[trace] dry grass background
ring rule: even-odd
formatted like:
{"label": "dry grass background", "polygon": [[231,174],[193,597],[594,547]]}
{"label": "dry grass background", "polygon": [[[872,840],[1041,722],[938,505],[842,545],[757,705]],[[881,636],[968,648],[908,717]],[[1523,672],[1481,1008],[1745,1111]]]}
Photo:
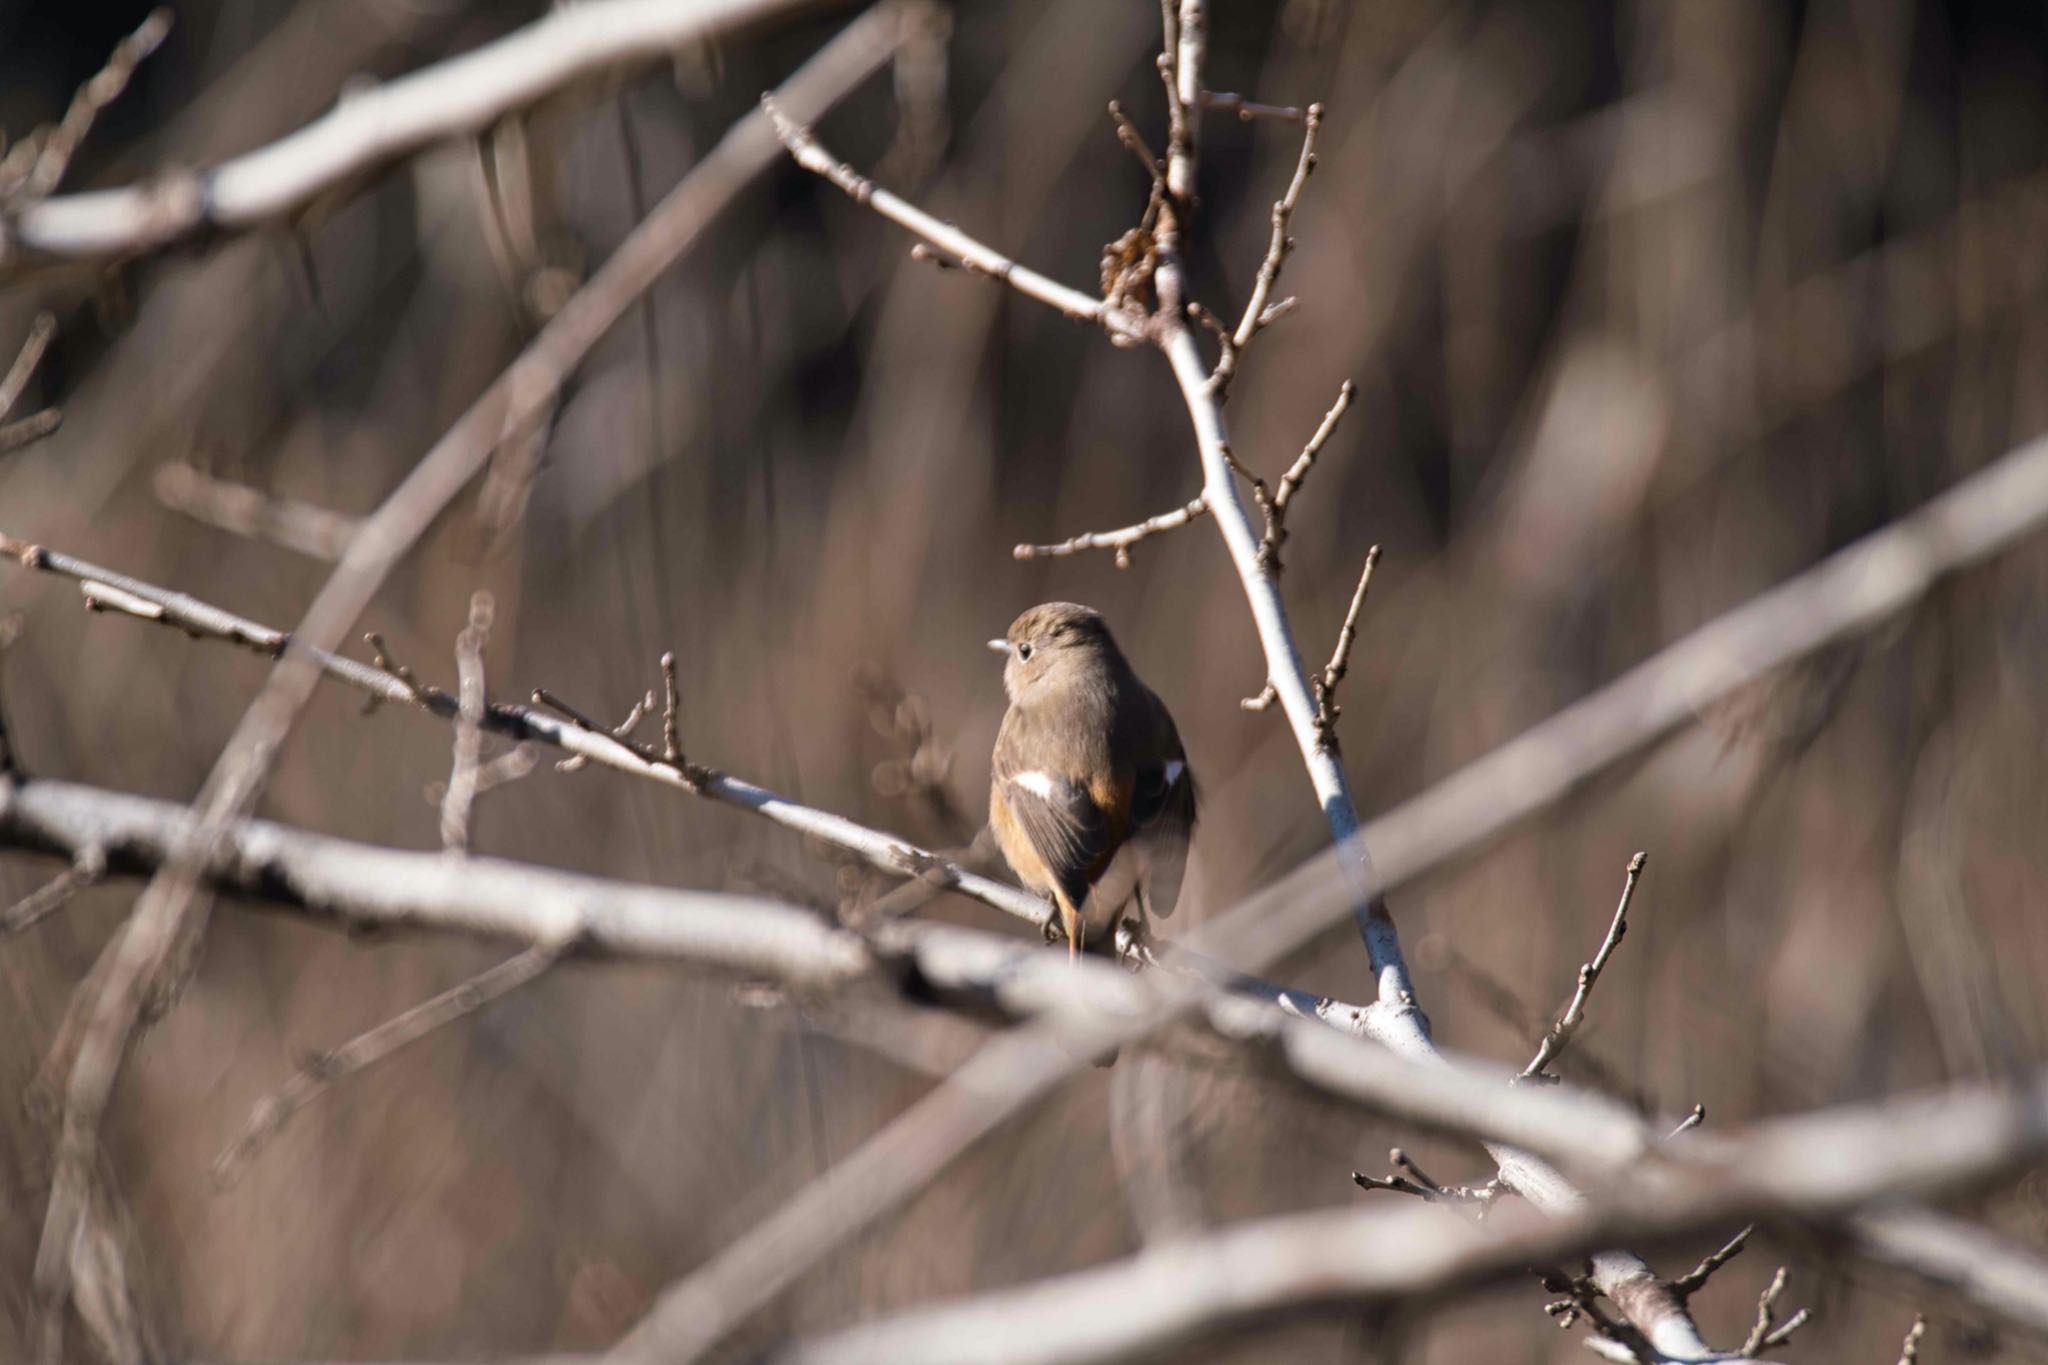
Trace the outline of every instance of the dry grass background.
{"label": "dry grass background", "polygon": [[[1347,687],[1341,737],[1362,805],[1383,809],[1714,614],[1912,507],[2048,423],[2048,20],[2019,6],[1890,0],[1224,4],[1216,5],[1211,84],[1277,102],[1328,102],[1321,166],[1295,221],[1297,312],[1254,349],[1233,390],[1238,455],[1277,475],[1347,377],[1361,392],[1293,515],[1284,585],[1308,650],[1326,649],[1369,541],[1386,548]],[[824,807],[940,844],[978,824],[1002,692],[982,642],[1039,599],[1094,603],[1178,715],[1208,798],[1187,911],[1198,918],[1318,848],[1327,836],[1281,723],[1237,708],[1262,678],[1239,587],[1205,525],[1141,546],[1125,573],[1100,556],[1016,564],[1008,547],[1138,521],[1199,489],[1192,443],[1165,368],[974,278],[910,263],[902,236],[789,166],[752,190],[575,379],[522,521],[492,538],[466,500],[423,543],[366,616],[411,666],[444,683],[471,590],[494,592],[493,691],[549,690],[616,717],[678,652],[691,753]],[[650,968],[575,963],[326,1097],[224,1194],[205,1167],[303,1049],[336,1043],[494,960],[487,945],[353,940],[259,913],[216,917],[193,990],[140,1047],[110,1125],[147,1294],[174,1346],[236,1358],[474,1357],[608,1342],[661,1288],[898,1109],[925,1084],[808,1012]],[[2035,542],[1942,588],[1906,619],[1764,686],[1394,906],[1441,1040],[1519,1060],[1600,935],[1631,851],[1651,853],[1631,932],[1564,1071],[1721,1124],[2039,1062],[2047,1050],[2048,548]],[[470,148],[433,150],[291,234],[238,239],[100,280],[65,279],[0,295],[0,349],[45,305],[62,327],[37,389],[67,414],[56,436],[0,460],[0,527],[283,626],[298,618],[323,566],[169,513],[151,490],[158,466],[184,460],[346,513],[371,508],[531,333],[535,293],[600,261],[656,195],[837,21],[821,15],[541,109],[525,126],[536,177],[531,252],[507,269],[490,246]],[[1157,124],[1156,9],[1137,0],[959,6],[938,110],[880,84],[823,123],[834,149],[1041,270],[1083,284],[1146,190],[1101,110],[1112,96]],[[449,0],[195,0],[81,158],[75,186],[252,148],[324,109],[358,72],[393,74],[477,43],[535,12]],[[1108,1152],[1113,1074],[1094,1074],[991,1144],[789,1298],[762,1330],[782,1332],[1117,1255],[1138,1237]],[[190,796],[263,673],[262,661],[83,611],[61,583],[6,574],[0,607],[26,616],[6,670],[9,709],[33,771],[172,798]],[[836,866],[768,824],[599,771],[543,768],[484,800],[479,850],[631,879],[763,890],[832,909],[850,890]],[[1365,1197],[1346,1180],[1406,1136],[1227,1074],[1185,1077],[1179,1195],[1205,1221]],[[263,813],[372,842],[433,847],[446,729],[326,691],[290,746]],[[1753,1251],[1697,1305],[1711,1337],[1737,1338],[1777,1260],[1818,1317],[1788,1359],[1889,1361],[1916,1307],[1933,1314],[1928,1360],[2048,1358],[1809,1242]],[[1535,1286],[1384,1331],[1338,1322],[1238,1343],[1233,1359],[1579,1360]],[[1,946],[0,1092],[25,1099],[66,1000],[134,897],[117,884]],[[1290,128],[1209,121],[1198,292],[1241,301],[1297,144]],[[33,5],[0,19],[0,123],[16,133],[50,117],[136,18]],[[1,1114],[0,1355],[18,1356],[50,1151],[22,1102]],[[1346,929],[1297,957],[1292,980],[1354,998],[1366,993],[1363,955]],[[2048,1245],[2048,1189],[2039,1174],[1983,1197],[1998,1226]],[[940,792],[901,789],[900,692],[927,721]],[[7,857],[0,901],[29,892],[51,868]],[[1477,1173],[1478,1155],[1447,1151],[1440,1177]]]}

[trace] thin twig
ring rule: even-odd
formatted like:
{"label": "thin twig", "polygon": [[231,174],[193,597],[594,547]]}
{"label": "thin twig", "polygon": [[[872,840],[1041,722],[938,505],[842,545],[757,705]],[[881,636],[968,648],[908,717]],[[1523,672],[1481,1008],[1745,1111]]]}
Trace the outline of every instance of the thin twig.
{"label": "thin twig", "polygon": [[1702,1124],[1706,1116],[1706,1110],[1703,1104],[1696,1103],[1691,1112],[1675,1126],[1669,1136],[1674,1138]]}
{"label": "thin twig", "polygon": [[156,50],[170,30],[174,15],[167,6],[152,11],[137,29],[117,43],[103,68],[78,89],[61,121],[37,141],[34,159],[15,183],[12,177],[0,177],[0,196],[21,204],[41,200],[54,192],[97,116],[123,92],[143,60]]}
{"label": "thin twig", "polygon": [[1336,747],[1335,725],[1342,713],[1335,699],[1338,686],[1347,674],[1350,654],[1356,640],[1358,620],[1367,597],[1376,567],[1381,557],[1381,547],[1376,544],[1369,547],[1361,573],[1336,640],[1330,660],[1312,682],[1316,708],[1316,728],[1322,746],[1332,749]]}
{"label": "thin twig", "polygon": [[1774,1328],[1776,1303],[1786,1287],[1788,1276],[1787,1268],[1779,1266],[1767,1287],[1759,1297],[1756,1319],[1739,1351],[1741,1355],[1750,1356],[1782,1339],[1780,1332],[1786,1337],[1807,1319],[1808,1313],[1802,1309],[1781,1328]]}
{"label": "thin twig", "polygon": [[4,417],[20,399],[56,332],[56,320],[52,313],[43,310],[32,321],[28,334],[5,375],[0,381],[0,417]]}
{"label": "thin twig", "polygon": [[235,1184],[250,1163],[296,1113],[336,1083],[371,1066],[430,1033],[479,1010],[542,974],[562,956],[572,939],[531,946],[519,954],[394,1017],[334,1049],[309,1055],[281,1089],[255,1104],[241,1134],[215,1158],[210,1171],[217,1186],[224,1188]]}
{"label": "thin twig", "polygon": [[663,680],[663,761],[681,771],[685,762],[680,739],[679,712],[679,694],[676,659],[673,652],[665,652],[661,657],[660,664]]}
{"label": "thin twig", "polygon": [[1566,1047],[1583,1023],[1585,1006],[1595,984],[1626,932],[1626,915],[1638,881],[1646,865],[1647,853],[1638,851],[1631,859],[1626,869],[1624,886],[1608,931],[1592,959],[1580,967],[1575,992],[1563,1013],[1541,1041],[1535,1056],[1521,1074],[1521,1079],[1532,1080],[1543,1076],[1546,1069]]}
{"label": "thin twig", "polygon": [[1919,1359],[1919,1349],[1926,1330],[1926,1320],[1924,1314],[1916,1314],[1914,1321],[1903,1339],[1898,1365],[1916,1365]]}
{"label": "thin twig", "polygon": [[1112,100],[1107,104],[1108,112],[1116,128],[1119,141],[1136,156],[1153,181],[1164,186],[1165,167],[1127,115],[1119,101]]}
{"label": "thin twig", "polygon": [[1204,91],[1201,98],[1202,107],[1205,111],[1234,115],[1244,122],[1266,119],[1290,122],[1301,122],[1305,116],[1305,111],[1299,107],[1264,104],[1248,100],[1240,95],[1226,92]]}
{"label": "thin twig", "polygon": [[1000,282],[1078,321],[1101,324],[1113,332],[1129,330],[1130,324],[1118,316],[1107,315],[1102,302],[1018,264],[965,233],[937,219],[863,177],[825,150],[807,127],[789,115],[773,97],[763,95],[762,108],[783,145],[798,164],[828,180],[856,202],[869,207],[923,239],[932,248],[964,266]]}
{"label": "thin twig", "polygon": [[1753,1224],[1743,1228],[1720,1248],[1703,1259],[1693,1270],[1671,1282],[1670,1288],[1682,1298],[1688,1298],[1703,1288],[1711,1276],[1742,1252],[1755,1229]]}
{"label": "thin twig", "polygon": [[1348,379],[1341,384],[1338,397],[1327,411],[1295,461],[1283,475],[1274,491],[1273,506],[1276,517],[1283,518],[1292,499],[1299,490],[1314,463],[1350,406],[1356,394],[1356,385]]}
{"label": "thin twig", "polygon": [[[395,659],[380,631],[365,632],[364,640],[372,649],[376,667],[396,680],[405,687],[412,700],[425,703],[431,695],[439,693],[439,689],[432,689],[423,684],[409,667]],[[143,615],[142,611],[130,614]]]}
{"label": "thin twig", "polygon": [[1260,330],[1281,314],[1268,312],[1273,290],[1294,244],[1287,231],[1308,178],[1316,167],[1315,147],[1323,112],[1321,104],[1310,104],[1303,118],[1303,139],[1297,165],[1286,189],[1271,210],[1269,244],[1254,279],[1253,287],[1234,335],[1229,366],[1219,365],[1209,383],[1219,398],[1226,390],[1236,368],[1236,362]]}
{"label": "thin twig", "polygon": [[24,931],[66,904],[74,895],[98,881],[106,872],[106,860],[103,848],[96,844],[90,844],[77,851],[71,866],[0,914],[0,936],[13,935]]}
{"label": "thin twig", "polygon": [[1208,512],[1206,497],[1197,496],[1182,507],[1150,518],[1140,523],[1110,531],[1086,533],[1058,543],[1042,545],[1020,544],[1013,548],[1013,557],[1018,560],[1051,557],[1063,557],[1098,549],[1113,550],[1115,566],[1120,570],[1130,567],[1130,548],[1153,536],[1184,526]]}

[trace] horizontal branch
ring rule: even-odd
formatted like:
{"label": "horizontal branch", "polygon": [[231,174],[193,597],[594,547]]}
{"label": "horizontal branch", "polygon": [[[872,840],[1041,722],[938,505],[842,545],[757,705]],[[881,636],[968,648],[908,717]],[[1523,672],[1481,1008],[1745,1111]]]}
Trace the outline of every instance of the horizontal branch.
{"label": "horizontal branch", "polygon": [[[899,920],[860,934],[834,926],[813,912],[763,898],[620,882],[492,858],[381,848],[255,819],[230,822],[217,856],[201,871],[210,889],[355,932],[420,930],[457,933],[579,955],[673,962],[809,993],[865,985],[1003,1020],[1054,1018],[1074,1033],[1142,1011],[1160,981],[1198,1004],[1194,1020],[1241,1060],[1294,1078],[1324,1094],[1439,1131],[1511,1138],[1544,1153],[1590,1152],[1606,1163],[1628,1162],[1659,1145],[1658,1131],[1618,1103],[1563,1087],[1509,1089],[1509,1070],[1476,1061],[1458,1067],[1420,1066],[1337,1028],[1324,1026],[1194,966],[1137,977],[1093,958],[1072,963],[1034,942],[926,922]],[[147,876],[160,867],[195,816],[183,805],[52,780],[0,779],[0,846],[71,859],[91,849],[106,876]]]}
{"label": "horizontal branch", "polygon": [[1156,535],[1179,528],[1208,512],[1206,497],[1198,496],[1182,507],[1157,515],[1139,523],[1112,531],[1084,533],[1059,543],[1041,545],[1019,544],[1013,549],[1013,557],[1018,560],[1068,556],[1092,550],[1108,549],[1114,551],[1114,561],[1119,570],[1130,566],[1129,550],[1137,544]]}
{"label": "horizontal branch", "polygon": [[497,41],[346,98],[332,112],[284,138],[205,170],[170,170],[141,185],[46,198],[0,215],[0,284],[43,266],[106,262],[155,253],[184,242],[255,229],[289,219],[323,196],[360,182],[372,172],[435,142],[482,131],[501,118],[600,73],[666,58],[680,46],[797,8],[804,0],[610,0],[604,4],[557,7],[548,16]]}
{"label": "horizontal branch", "polygon": [[910,1364],[968,1359],[1008,1362],[1107,1362],[1168,1357],[1229,1331],[1332,1308],[1437,1299],[1526,1276],[1529,1265],[1566,1262],[1613,1243],[1659,1244],[1755,1217],[1828,1225],[1905,1194],[1929,1195],[1974,1185],[2024,1167],[2048,1151],[2048,1073],[2038,1072],[2014,1087],[1972,1086],[1769,1122],[1733,1139],[1686,1138],[1672,1146],[1683,1165],[1610,1172],[1623,1182],[1567,1217],[1547,1217],[1525,1205],[1502,1205],[1480,1226],[1418,1203],[1391,1210],[1380,1204],[1261,1220],[1198,1238],[1171,1241],[1103,1267],[901,1315],[789,1348],[769,1358],[787,1365]]}

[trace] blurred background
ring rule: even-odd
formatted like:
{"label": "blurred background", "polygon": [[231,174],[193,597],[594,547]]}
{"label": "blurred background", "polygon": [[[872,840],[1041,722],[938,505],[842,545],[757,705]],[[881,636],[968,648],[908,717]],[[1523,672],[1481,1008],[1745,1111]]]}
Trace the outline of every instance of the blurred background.
{"label": "blurred background", "polygon": [[[1231,393],[1235,451],[1273,479],[1348,378],[1361,390],[1291,516],[1284,587],[1308,654],[1326,653],[1369,543],[1386,548],[1342,698],[1345,761],[1367,814],[1388,808],[1673,639],[2048,430],[2048,18],[2040,6],[1891,0],[1216,1],[1210,86],[1329,110],[1282,290],[1302,304],[1252,348]],[[979,826],[1002,689],[982,642],[1041,599],[1095,604],[1178,717],[1207,800],[1177,933],[1325,845],[1327,834],[1282,721],[1238,708],[1263,675],[1240,588],[1206,523],[1110,557],[1013,562],[1010,545],[1130,524],[1199,491],[1192,439],[1165,367],[967,274],[911,263],[904,235],[789,165],[753,187],[580,370],[542,442],[511,448],[412,554],[363,620],[427,680],[453,685],[452,643],[476,588],[494,593],[493,695],[547,689],[616,720],[678,654],[690,755],[798,798],[938,846]],[[226,1358],[465,1358],[605,1345],[681,1275],[898,1111],[972,1041],[972,1027],[870,1001],[795,1001],[660,969],[573,963],[323,1097],[224,1192],[206,1166],[306,1050],[333,1045],[505,956],[500,946],[422,937],[364,942],[231,905],[215,916],[193,989],[139,1047],[108,1126],[144,1299],[171,1347]],[[1440,1041],[1519,1065],[1603,932],[1631,852],[1651,855],[1626,940],[1561,1071],[1673,1115],[1703,1102],[1712,1127],[2040,1063],[2047,1051],[2048,544],[2037,540],[1940,588],[1908,616],[1747,693],[1504,842],[1398,895],[1394,907]],[[0,460],[0,528],[283,627],[297,620],[328,566],[168,507],[192,469],[352,516],[370,510],[691,162],[846,18],[818,10],[547,103],[478,144],[437,147],[284,228],[121,270],[32,281],[0,293],[0,354],[48,307],[59,334],[19,411],[61,403],[61,430]],[[1202,1223],[1370,1198],[1348,1181],[1403,1142],[1444,1181],[1480,1177],[1484,1160],[1217,1067],[1126,1056],[990,1141],[898,1217],[806,1279],[737,1346],[1098,1261]],[[1114,97],[1163,145],[1151,0],[977,3],[819,126],[829,147],[1019,259],[1084,288],[1147,190],[1103,110]],[[179,0],[176,28],[87,140],[66,187],[115,184],[253,149],[327,110],[353,82],[411,70],[509,31],[544,7],[441,0]],[[4,682],[23,761],[38,774],[186,800],[266,670],[258,658],[82,609],[67,583],[0,571],[0,612],[23,616]],[[850,914],[879,888],[768,823],[605,772],[546,765],[482,801],[478,851],[670,885],[747,889]],[[134,885],[105,885],[1,948],[0,1356],[20,1356],[51,1151],[30,1102],[67,998],[134,901]],[[435,848],[446,727],[326,689],[290,744],[262,814],[360,840]],[[1776,1263],[1816,1317],[1785,1358],[1890,1361],[1916,1309],[1932,1315],[1927,1360],[2048,1360],[2047,1349],[1805,1240],[1758,1245],[1694,1303],[1712,1340],[1737,1342]],[[1215,1359],[1580,1361],[1534,1280],[1450,1313],[1287,1327],[1218,1350]],[[1294,126],[1208,119],[1196,286],[1220,313],[1242,307],[1299,144]],[[0,125],[14,138],[56,117],[146,5],[0,7]],[[1356,1000],[1370,984],[1348,929],[1297,955],[1286,980]],[[2038,1173],[1967,1206],[2010,1234],[2048,1246],[2048,1185]],[[40,886],[50,863],[6,855],[0,904]],[[931,913],[1017,933],[972,904]]]}

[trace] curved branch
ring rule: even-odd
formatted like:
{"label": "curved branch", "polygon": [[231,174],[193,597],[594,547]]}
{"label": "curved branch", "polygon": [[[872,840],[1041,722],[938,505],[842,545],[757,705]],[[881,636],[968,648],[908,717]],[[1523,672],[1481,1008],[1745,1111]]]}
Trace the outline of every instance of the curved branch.
{"label": "curved branch", "polygon": [[282,139],[206,170],[164,172],[152,181],[128,187],[46,198],[0,215],[0,284],[42,267],[105,262],[152,254],[186,242],[259,228],[300,213],[316,200],[436,141],[481,131],[511,111],[528,107],[581,80],[630,64],[659,61],[687,43],[800,7],[808,0],[610,0],[605,4],[564,7],[502,39],[345,99],[334,111]]}

